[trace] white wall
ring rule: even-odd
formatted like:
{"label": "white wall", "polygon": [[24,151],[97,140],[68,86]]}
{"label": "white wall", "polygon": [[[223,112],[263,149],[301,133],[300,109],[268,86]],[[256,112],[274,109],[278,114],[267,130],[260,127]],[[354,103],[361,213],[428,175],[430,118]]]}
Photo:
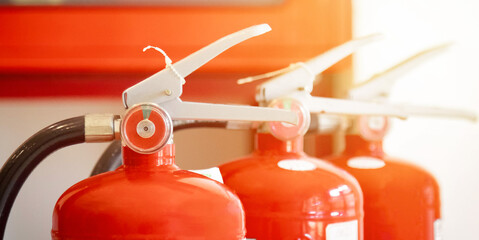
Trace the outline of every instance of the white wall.
{"label": "white wall", "polygon": [[[397,83],[392,92],[391,101],[470,109],[479,112],[479,70],[477,58],[479,54],[479,2],[466,0],[451,1],[441,0],[424,0],[420,1],[408,0],[354,0],[354,36],[360,36],[375,32],[385,33],[385,39],[366,48],[355,56],[355,79],[359,81],[424,48],[452,40],[455,44],[444,54],[437,57],[406,75]],[[385,150],[390,155],[410,160],[426,168],[435,175],[440,184],[442,193],[443,231],[445,239],[478,239],[479,231],[477,217],[479,213],[479,173],[479,127],[475,124],[463,121],[418,118],[405,121],[396,120],[385,141]]]}

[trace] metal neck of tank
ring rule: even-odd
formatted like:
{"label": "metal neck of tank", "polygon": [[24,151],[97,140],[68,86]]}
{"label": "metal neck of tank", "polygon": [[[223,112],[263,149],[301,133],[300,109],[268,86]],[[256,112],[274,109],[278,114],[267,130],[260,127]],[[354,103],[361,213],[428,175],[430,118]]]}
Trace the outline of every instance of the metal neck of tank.
{"label": "metal neck of tank", "polygon": [[282,152],[289,153],[303,153],[303,138],[304,137],[300,136],[292,140],[284,141],[278,139],[272,135],[268,133],[257,133],[255,137],[255,150],[261,152],[275,152],[284,153]]}
{"label": "metal neck of tank", "polygon": [[383,157],[384,155],[382,144],[382,140],[372,141],[364,139],[361,135],[357,134],[349,134],[351,135],[346,135],[346,146],[344,152],[345,153],[351,155],[364,155],[378,157]]}
{"label": "metal neck of tank", "polygon": [[124,146],[122,147],[123,161],[124,166],[127,167],[166,167],[170,166],[176,168],[175,161],[175,145],[172,143],[168,144],[158,152],[150,154],[141,154],[134,151],[129,148],[130,147]]}

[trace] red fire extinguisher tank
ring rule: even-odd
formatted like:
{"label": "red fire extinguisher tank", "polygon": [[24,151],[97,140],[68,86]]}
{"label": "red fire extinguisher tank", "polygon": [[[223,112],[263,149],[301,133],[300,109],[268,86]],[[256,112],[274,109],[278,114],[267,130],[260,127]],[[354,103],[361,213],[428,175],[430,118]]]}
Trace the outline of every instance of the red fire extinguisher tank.
{"label": "red fire extinguisher tank", "polygon": [[337,240],[344,239],[351,240],[362,239],[363,212],[362,207],[362,194],[357,182],[353,177],[346,172],[324,161],[309,157],[303,152],[303,137],[288,141],[282,141],[277,139],[269,133],[257,133],[255,141],[255,150],[251,155],[223,165],[220,168],[225,184],[234,190],[241,200],[245,209],[247,235],[247,239],[264,240]]}
{"label": "red fire extinguisher tank", "polygon": [[84,180],[74,185],[61,196],[54,209],[53,220],[52,238],[56,240],[75,239],[120,239],[137,240],[141,239],[172,240],[212,239],[219,240],[241,240],[245,237],[244,220],[244,213],[238,197],[220,183],[195,173],[179,169],[174,162],[174,144],[168,144],[159,152],[152,154],[140,154],[135,152],[127,147],[123,147],[124,164],[115,171],[102,174]]}
{"label": "red fire extinguisher tank", "polygon": [[423,240],[431,240],[440,239],[440,230],[441,224],[439,187],[433,176],[426,171],[418,167],[400,160],[395,159],[385,156],[382,147],[382,140],[369,141],[358,135],[346,135],[346,150],[339,156],[326,158],[332,163],[348,171],[357,179],[363,191],[365,216],[364,221],[364,236],[366,240],[402,240],[406,239]]}

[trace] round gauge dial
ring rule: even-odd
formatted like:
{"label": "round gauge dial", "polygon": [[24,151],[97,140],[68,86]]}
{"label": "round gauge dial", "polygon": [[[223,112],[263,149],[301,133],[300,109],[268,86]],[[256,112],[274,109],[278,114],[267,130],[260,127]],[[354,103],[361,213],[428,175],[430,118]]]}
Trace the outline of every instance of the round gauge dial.
{"label": "round gauge dial", "polygon": [[301,104],[297,101],[289,98],[280,99],[274,100],[269,104],[269,107],[290,110],[294,111],[298,117],[298,124],[296,125],[283,122],[267,122],[271,134],[279,139],[284,140],[290,140],[302,135],[306,133],[309,127],[311,119],[309,111]]}
{"label": "round gauge dial", "polygon": [[136,105],[129,109],[122,121],[121,130],[122,139],[127,146],[138,153],[147,154],[156,152],[165,146],[172,135],[172,122],[167,112],[157,105],[149,103]]}
{"label": "round gauge dial", "polygon": [[364,138],[368,140],[375,141],[383,139],[388,129],[389,123],[388,118],[383,116],[361,116],[359,119],[359,129],[360,133],[363,137]]}

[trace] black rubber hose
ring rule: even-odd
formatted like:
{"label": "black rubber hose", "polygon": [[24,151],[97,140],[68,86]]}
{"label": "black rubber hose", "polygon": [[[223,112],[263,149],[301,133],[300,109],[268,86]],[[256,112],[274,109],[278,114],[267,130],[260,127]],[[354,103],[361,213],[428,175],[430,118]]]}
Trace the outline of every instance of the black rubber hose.
{"label": "black rubber hose", "polygon": [[223,121],[198,121],[194,120],[196,121],[174,121],[173,126],[173,131],[176,132],[182,130],[194,128],[226,128],[227,124],[227,122]]}
{"label": "black rubber hose", "polygon": [[82,116],[64,120],[51,125],[41,130],[27,140],[13,153],[0,170],[0,237],[3,239],[8,218],[13,205],[14,201],[27,178],[39,163],[51,153],[61,148],[72,145],[85,142],[85,118]]}
{"label": "black rubber hose", "polygon": [[117,140],[113,142],[112,142],[103,153],[100,158],[97,162],[92,171],[90,176],[94,176],[105,172],[112,171],[121,166],[122,162],[121,145],[121,141]]}
{"label": "black rubber hose", "polygon": [[[94,176],[105,172],[112,171],[118,168],[122,163],[121,145],[120,141],[116,141],[111,143],[102,155],[94,167],[90,176]],[[206,127],[211,128],[226,128],[227,122],[213,121],[173,121],[173,131],[177,132],[181,130],[193,128],[202,128]]]}

